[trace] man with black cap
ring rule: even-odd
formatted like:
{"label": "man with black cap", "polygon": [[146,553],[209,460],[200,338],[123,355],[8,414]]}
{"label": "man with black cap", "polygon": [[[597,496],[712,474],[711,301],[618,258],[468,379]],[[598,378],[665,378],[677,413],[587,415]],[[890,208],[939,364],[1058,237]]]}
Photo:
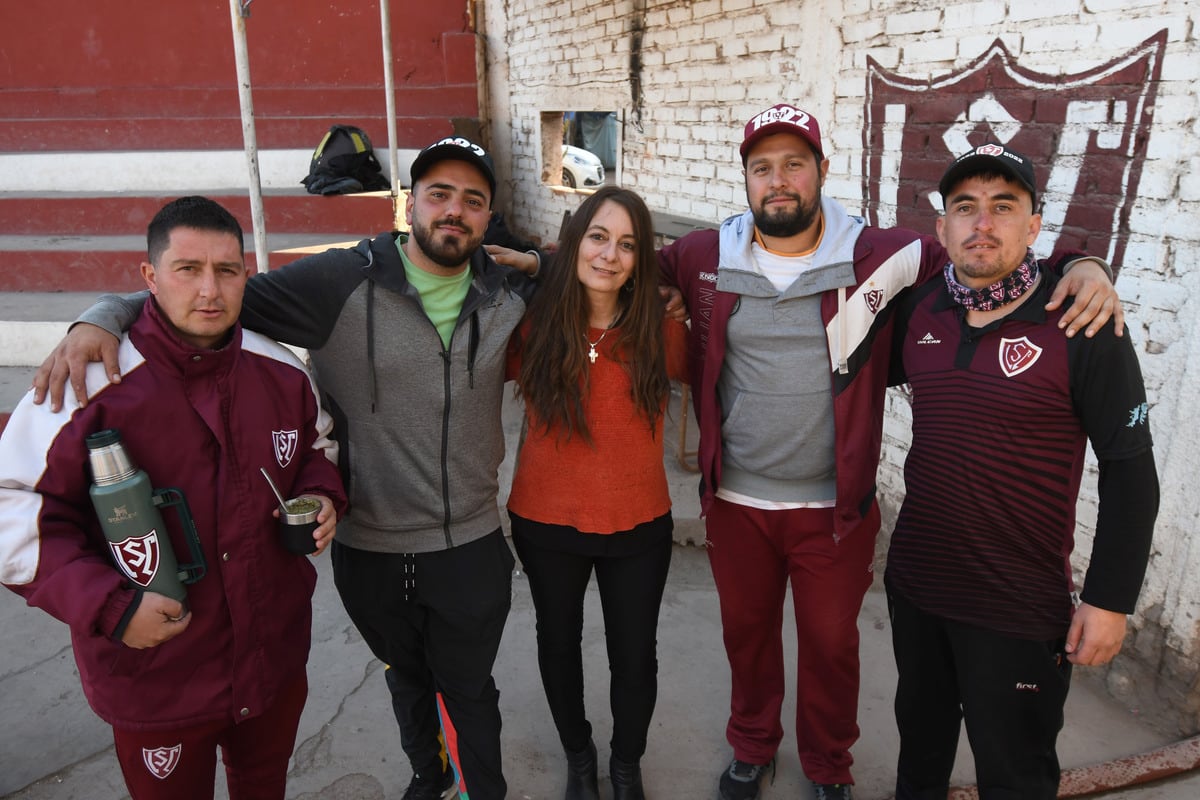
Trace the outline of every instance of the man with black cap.
{"label": "man with black cap", "polygon": [[[474,800],[503,800],[507,790],[501,767],[499,696],[491,674],[510,604],[513,556],[503,536],[497,504],[499,465],[505,453],[501,413],[507,341],[524,314],[534,283],[523,273],[497,264],[480,246],[490,218],[495,179],[492,159],[479,145],[460,137],[447,137],[422,150],[411,166],[412,189],[405,208],[411,234],[385,233],[352,247],[310,256],[248,280],[241,319],[244,327],[307,350],[341,447],[339,461],[352,509],[339,525],[333,562],[336,585],[350,616],[374,654],[387,664],[386,676],[405,751],[415,773],[404,800],[437,799],[452,790],[457,772],[460,791]],[[130,322],[143,297],[107,298],[80,317],[113,333]],[[101,356],[114,339],[91,325],[76,325],[62,359]],[[444,766],[438,736],[442,731],[452,771]],[[115,372],[116,359],[103,354],[107,375]]]}
{"label": "man with black cap", "polygon": [[[890,545],[885,577],[899,677],[895,708],[901,739],[896,792],[899,799],[946,798],[962,722],[965,718],[981,797],[1055,798],[1060,772],[1055,749],[1073,664],[1104,665],[1118,653],[1144,577],[1158,503],[1158,486],[1142,378],[1132,343],[1104,327],[1092,338],[1064,338],[1057,329],[1063,310],[1047,311],[1045,304],[1058,279],[1029,251],[1041,228],[1033,166],[1027,156],[990,141],[956,158],[938,184],[946,212],[937,221],[937,236],[950,255],[942,276],[914,290],[898,307],[893,380],[911,385],[912,443],[905,464],[906,495]],[[1099,504],[1092,553],[1082,591],[1076,596],[1070,560],[1074,542],[1075,508],[1084,462],[1085,440],[1090,440],[1099,464]]]}
{"label": "man with black cap", "polygon": [[[731,669],[731,712],[726,734],[734,752],[717,785],[721,800],[753,800],[770,769],[783,734],[780,716],[784,692],[783,605],[791,581],[798,641],[796,733],[800,762],[819,800],[851,797],[851,747],[858,738],[857,711],[859,680],[857,616],[872,578],[872,564],[880,517],[875,491],[893,324],[892,303],[908,289],[939,274],[948,256],[936,240],[906,230],[871,228],[821,192],[828,168],[818,120],[793,105],[781,103],[758,113],[745,124],[741,149],[749,210],[726,220],[718,231],[697,231],[679,239],[659,253],[665,278],[683,291],[692,319],[689,353],[694,405],[700,431],[699,454],[708,550],[721,607],[724,642]],[[1074,291],[1080,299],[1062,318],[1074,332],[1091,322],[1090,336],[1117,303],[1100,265],[1073,270],[1054,293],[1055,304]]]}

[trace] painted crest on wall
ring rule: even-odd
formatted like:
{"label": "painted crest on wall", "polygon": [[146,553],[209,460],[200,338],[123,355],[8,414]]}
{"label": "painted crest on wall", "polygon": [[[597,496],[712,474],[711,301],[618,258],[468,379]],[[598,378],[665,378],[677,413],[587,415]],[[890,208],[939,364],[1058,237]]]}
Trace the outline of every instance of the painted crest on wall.
{"label": "painted crest on wall", "polygon": [[1035,248],[1044,257],[1057,247],[1076,247],[1120,265],[1129,235],[1129,217],[1137,192],[1167,36],[1165,29],[1132,50],[1102,66],[1075,75],[1048,75],[1021,68],[999,38],[976,60],[957,71],[931,80],[915,80],[890,72],[868,57],[863,166],[863,190],[868,219],[872,224],[903,227],[931,234],[942,205],[936,184],[955,155],[992,139],[1027,155],[1034,161],[1044,226]]}

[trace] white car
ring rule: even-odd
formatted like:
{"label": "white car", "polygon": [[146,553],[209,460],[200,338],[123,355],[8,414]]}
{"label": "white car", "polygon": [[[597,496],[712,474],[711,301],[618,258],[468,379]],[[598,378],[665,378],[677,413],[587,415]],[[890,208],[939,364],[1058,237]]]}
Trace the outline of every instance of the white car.
{"label": "white car", "polygon": [[598,186],[604,184],[604,168],[600,159],[589,151],[570,145],[563,145],[562,166],[562,184],[569,188],[575,188],[589,186]]}

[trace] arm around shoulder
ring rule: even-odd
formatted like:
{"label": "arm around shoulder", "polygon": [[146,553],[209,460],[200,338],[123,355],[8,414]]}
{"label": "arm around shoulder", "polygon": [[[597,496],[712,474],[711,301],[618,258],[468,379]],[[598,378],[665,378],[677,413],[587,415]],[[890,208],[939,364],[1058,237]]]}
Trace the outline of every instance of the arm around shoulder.
{"label": "arm around shoulder", "polygon": [[1080,258],[1067,257],[1059,260],[1063,275],[1046,306],[1046,310],[1055,310],[1070,296],[1075,298],[1071,307],[1064,312],[1059,322],[1060,329],[1065,329],[1067,337],[1073,337],[1080,329],[1085,329],[1085,336],[1092,337],[1112,318],[1114,325],[1114,331],[1119,338],[1123,333],[1123,309],[1112,281],[1112,271],[1108,264],[1101,259],[1089,256]]}
{"label": "arm around shoulder", "polygon": [[[338,248],[305,257],[277,269],[252,275],[246,286],[240,319],[244,327],[280,342],[307,349],[318,349],[326,343],[341,313],[347,299],[366,279],[366,268],[373,260],[391,257],[399,264],[399,256],[390,234],[382,234],[374,240],[365,240],[353,248]],[[391,248],[391,254],[382,248]]]}
{"label": "arm around shoulder", "polygon": [[658,250],[658,261],[663,282],[680,289],[687,299],[690,303],[695,281],[700,278],[702,272],[711,272],[715,277],[720,259],[720,231],[714,228],[694,230],[669,243]]}
{"label": "arm around shoulder", "polygon": [[120,337],[121,333],[129,329],[140,313],[150,294],[146,289],[138,292],[123,295],[113,294],[102,295],[97,301],[80,315],[72,326],[82,323],[87,323],[103,329],[115,337]]}
{"label": "arm around shoulder", "polygon": [[117,350],[121,333],[131,327],[149,296],[148,291],[126,295],[107,294],[101,297],[74,322],[67,335],[42,363],[33,378],[34,404],[41,404],[49,395],[51,411],[61,411],[66,385],[69,380],[76,399],[81,407],[87,406],[86,371],[90,362],[103,362],[110,383],[119,383],[121,379]]}
{"label": "arm around shoulder", "polygon": [[689,330],[683,322],[675,319],[668,318],[664,321],[663,338],[666,360],[667,371],[669,379],[687,383],[689,379],[687,356],[687,349]]}

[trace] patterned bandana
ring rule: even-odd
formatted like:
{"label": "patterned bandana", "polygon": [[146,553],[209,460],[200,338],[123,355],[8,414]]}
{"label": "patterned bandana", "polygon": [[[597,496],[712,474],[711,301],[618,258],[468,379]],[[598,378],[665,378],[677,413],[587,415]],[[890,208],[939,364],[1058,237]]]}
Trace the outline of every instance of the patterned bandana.
{"label": "patterned bandana", "polygon": [[949,291],[953,299],[967,310],[990,311],[1010,303],[1024,295],[1035,283],[1039,275],[1039,270],[1031,250],[1027,250],[1026,256],[1019,267],[996,283],[982,289],[972,289],[961,284],[955,279],[953,263],[947,263],[944,269],[944,276]]}

